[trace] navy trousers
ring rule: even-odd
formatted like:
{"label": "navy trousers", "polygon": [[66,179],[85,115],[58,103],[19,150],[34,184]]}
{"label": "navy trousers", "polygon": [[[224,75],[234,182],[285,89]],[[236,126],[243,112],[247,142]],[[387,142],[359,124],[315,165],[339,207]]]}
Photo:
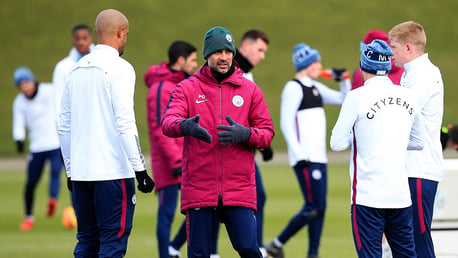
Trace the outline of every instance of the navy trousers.
{"label": "navy trousers", "polygon": [[263,235],[264,213],[264,208],[266,201],[266,194],[265,189],[263,184],[260,170],[258,166],[255,161],[255,177],[256,183],[257,205],[257,210],[255,213],[257,225],[257,238],[258,244],[261,248],[263,245]]}
{"label": "navy trousers", "polygon": [[159,256],[161,258],[169,258],[169,254],[168,250],[169,244],[177,250],[186,242],[186,233],[185,220],[184,218],[179,230],[176,236],[172,242],[170,242],[171,229],[173,222],[176,210],[178,196],[178,192],[180,189],[180,184],[175,184],[162,188],[158,191],[158,195],[159,203],[158,202],[156,237],[157,235]]}
{"label": "navy trousers", "polygon": [[303,205],[299,212],[294,215],[278,237],[279,242],[285,243],[295,234],[306,225],[308,225],[309,246],[308,255],[314,255],[318,254],[324,221],[324,217],[326,206],[327,182],[327,165],[322,163],[312,163],[306,168],[302,168],[295,166],[294,169],[302,194],[304,201]]}
{"label": "navy trousers", "polygon": [[103,181],[73,181],[73,189],[72,193],[73,203],[78,223],[77,238],[78,242],[74,250],[74,256],[78,258],[86,257],[113,258],[124,257],[127,249],[128,238],[131,231],[136,200],[134,178],[123,179]]}
{"label": "navy trousers", "polygon": [[352,223],[352,227],[354,242],[358,257],[371,258],[382,257],[382,245],[381,245],[383,233],[385,233],[386,238],[390,246],[393,257],[406,257],[413,258],[417,257],[415,251],[415,246],[413,238],[412,211],[411,207],[396,209],[381,209],[357,205],[352,205],[351,215]]}
{"label": "navy trousers", "polygon": [[416,253],[419,258],[424,258],[435,257],[434,247],[431,235],[431,227],[435,198],[437,190],[438,182],[425,179],[415,178],[409,178],[409,183],[411,194],[412,203],[413,221],[414,234]]}
{"label": "navy trousers", "polygon": [[29,154],[28,161],[27,176],[24,194],[25,204],[25,211],[26,215],[33,215],[33,205],[35,197],[35,190],[43,172],[44,167],[47,160],[49,160],[50,166],[50,179],[48,191],[49,193],[49,197],[57,199],[59,194],[60,186],[60,177],[63,165],[60,148],[53,150],[41,152],[33,153]]}
{"label": "navy trousers", "polygon": [[211,247],[212,240],[216,238],[215,232],[215,228],[220,221],[224,223],[229,237],[233,247],[238,253],[241,258],[258,258],[262,257],[257,243],[256,230],[256,221],[253,209],[242,207],[228,206],[220,207],[206,207],[191,209],[186,211],[188,243],[188,258],[194,258],[201,257],[206,258],[210,257]]}

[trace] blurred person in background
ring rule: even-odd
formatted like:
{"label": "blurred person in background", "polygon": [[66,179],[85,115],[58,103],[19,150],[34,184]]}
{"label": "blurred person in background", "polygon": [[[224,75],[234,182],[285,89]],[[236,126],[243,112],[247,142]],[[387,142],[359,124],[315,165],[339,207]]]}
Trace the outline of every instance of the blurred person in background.
{"label": "blurred person in background", "polygon": [[[157,214],[156,233],[158,244],[159,258],[180,257],[179,249],[186,241],[186,220],[184,220],[173,241],[170,241],[170,236],[172,224],[174,219],[181,182],[182,166],[183,138],[171,138],[164,135],[160,124],[162,115],[177,84],[191,75],[192,75],[197,67],[197,51],[195,47],[189,43],[184,41],[175,41],[168,47],[168,62],[163,62],[158,65],[153,65],[148,68],[144,76],[144,82],[149,89],[147,96],[147,117],[150,145],[151,164],[153,176],[156,184],[155,190],[158,197],[158,207]],[[216,243],[217,238],[215,238],[215,247]]]}
{"label": "blurred person in background", "polygon": [[292,167],[297,178],[304,202],[299,212],[292,217],[280,234],[265,246],[269,255],[275,258],[284,258],[283,246],[293,236],[306,225],[308,225],[309,247],[306,257],[313,258],[318,257],[320,243],[324,221],[326,206],[327,182],[327,161],[326,134],[326,118],[324,104],[333,105],[341,105],[347,93],[350,89],[350,80],[343,78],[345,69],[341,69],[340,78],[334,78],[339,81],[340,91],[335,90],[317,81],[322,70],[321,57],[318,51],[303,43],[299,43],[293,48],[292,59],[296,73],[294,79],[287,82],[284,87],[281,96],[280,125],[287,144],[289,163]]}
{"label": "blurred person in background", "polygon": [[[251,70],[265,59],[266,53],[268,48],[269,40],[268,36],[263,31],[254,29],[245,32],[240,40],[239,47],[235,56],[234,59],[238,64],[240,68],[244,72],[243,76],[248,79],[254,82],[254,79]],[[255,214],[257,225],[257,234],[258,244],[263,255],[263,257],[267,257],[267,253],[263,245],[263,234],[264,214],[264,210],[266,199],[266,194],[261,175],[260,170],[256,162],[255,163],[257,203],[257,210]],[[261,152],[263,161],[270,161],[273,157],[273,151],[270,146],[259,150]]]}
{"label": "blurred person in background", "polygon": [[94,47],[91,28],[87,25],[83,24],[80,24],[73,27],[71,32],[72,38],[72,43],[73,47],[70,51],[68,56],[61,60],[57,63],[54,69],[52,82],[55,88],[56,96],[56,117],[60,112],[60,108],[63,91],[65,87],[65,80],[68,75],[76,64],[82,57],[90,52]]}
{"label": "blurred person in background", "polygon": [[46,214],[49,218],[53,216],[57,208],[57,201],[60,188],[60,176],[63,165],[61,155],[59,140],[57,130],[55,112],[55,90],[51,83],[40,83],[36,81],[32,72],[26,67],[20,67],[15,70],[14,77],[14,82],[16,86],[22,92],[16,96],[13,105],[13,138],[16,143],[18,152],[23,154],[24,148],[24,144],[27,133],[29,136],[29,150],[26,181],[24,197],[25,205],[25,218],[19,227],[23,231],[31,230],[34,226],[33,206],[34,204],[36,187],[41,177],[46,161],[50,162],[50,178],[48,191],[49,195]]}
{"label": "blurred person in background", "polygon": [[444,150],[447,148],[452,148],[458,151],[458,124],[451,125],[451,124],[446,126],[442,126],[441,131],[441,136],[440,136],[442,148]]}

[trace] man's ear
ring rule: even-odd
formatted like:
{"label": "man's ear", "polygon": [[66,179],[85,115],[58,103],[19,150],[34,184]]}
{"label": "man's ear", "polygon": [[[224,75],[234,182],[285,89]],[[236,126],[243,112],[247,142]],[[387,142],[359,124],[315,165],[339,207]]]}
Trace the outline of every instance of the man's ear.
{"label": "man's ear", "polygon": [[120,26],[117,30],[117,34],[116,34],[119,39],[121,39],[123,37],[123,33],[125,33],[125,28],[124,26]]}
{"label": "man's ear", "polygon": [[412,53],[414,51],[413,46],[412,44],[408,43],[406,43],[407,52],[410,53]]}
{"label": "man's ear", "polygon": [[251,46],[251,44],[250,40],[247,40],[243,41],[240,47],[240,49],[245,49],[249,47],[250,44]]}
{"label": "man's ear", "polygon": [[184,56],[179,56],[177,59],[176,63],[181,66],[185,63],[186,60]]}

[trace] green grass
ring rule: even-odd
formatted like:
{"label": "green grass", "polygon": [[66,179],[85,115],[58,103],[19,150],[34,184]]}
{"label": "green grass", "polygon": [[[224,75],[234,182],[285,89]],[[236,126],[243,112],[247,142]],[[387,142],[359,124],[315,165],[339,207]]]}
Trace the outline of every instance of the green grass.
{"label": "green grass", "polygon": [[[78,1],[26,0],[21,1],[5,0],[0,11],[0,23],[5,25],[2,32],[2,57],[0,63],[0,120],[0,156],[14,155],[14,145],[11,139],[11,107],[14,96],[18,93],[12,82],[13,70],[20,65],[28,65],[40,81],[50,81],[55,64],[68,54],[71,45],[70,30],[75,24],[82,23],[93,25],[96,16],[100,10],[111,7],[123,11],[129,19],[131,26],[125,56],[134,66],[137,74],[136,109],[140,138],[144,150],[148,149],[145,96],[146,88],[143,84],[143,75],[148,66],[166,60],[166,49],[173,40],[180,39],[189,41],[198,48],[199,64],[203,63],[201,56],[203,35],[208,28],[217,25],[225,26],[232,32],[237,41],[245,30],[255,28],[263,29],[271,39],[266,59],[253,70],[256,81],[263,90],[278,132],[273,142],[273,148],[285,150],[285,144],[279,128],[280,93],[286,81],[295,76],[291,59],[292,46],[303,41],[320,51],[324,67],[344,67],[352,71],[358,66],[359,54],[359,42],[368,30],[376,28],[388,31],[396,24],[408,20],[420,22],[425,28],[428,38],[427,49],[433,62],[441,68],[445,86],[445,102],[444,123],[457,123],[454,110],[458,110],[458,91],[453,89],[458,85],[457,62],[458,25],[456,15],[458,4],[457,0],[427,1],[405,0],[400,2],[396,0],[377,1],[337,0],[307,1],[300,0],[230,1],[187,1],[183,0],[163,1],[140,0],[132,1],[113,0],[109,1],[82,0]],[[336,120],[339,108],[330,106],[327,110],[328,118],[328,135]],[[324,81],[336,89],[338,85],[332,81]]]}
{"label": "green grass", "polygon": [[[46,188],[49,175],[44,175],[38,188],[36,194],[35,214],[36,220],[35,228],[30,232],[22,232],[18,229],[23,216],[23,210],[22,193],[24,177],[24,171],[0,171],[0,202],[3,207],[0,211],[0,257],[18,258],[32,257],[37,258],[70,257],[76,242],[75,231],[70,231],[61,226],[60,217],[62,211],[69,203],[69,196],[66,188],[62,189],[60,199],[57,216],[51,219],[45,217],[45,210],[47,198]],[[328,205],[320,253],[322,257],[355,257],[349,215],[349,189],[348,168],[346,164],[329,164]],[[260,163],[267,194],[264,235],[265,242],[269,241],[281,231],[292,215],[296,213],[302,204],[302,199],[295,177],[291,168],[284,164]],[[157,257],[157,244],[155,236],[157,199],[155,195],[137,193],[137,203],[134,220],[134,228],[130,238],[126,257],[136,258],[149,257]],[[304,257],[308,246],[307,231],[305,227],[285,245],[285,252],[288,257]],[[221,226],[218,248],[222,258],[237,257],[231,246],[224,227]],[[184,246],[181,250],[182,255],[186,258],[186,250]],[[184,218],[181,214],[177,214],[177,222]],[[174,224],[174,233],[177,229],[178,223]],[[62,176],[62,183],[66,182]]]}

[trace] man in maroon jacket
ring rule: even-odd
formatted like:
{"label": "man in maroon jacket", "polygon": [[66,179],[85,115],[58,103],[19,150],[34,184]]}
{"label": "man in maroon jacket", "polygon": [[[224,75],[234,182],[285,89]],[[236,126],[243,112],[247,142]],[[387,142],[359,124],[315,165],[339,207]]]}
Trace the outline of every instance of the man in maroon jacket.
{"label": "man in maroon jacket", "polygon": [[213,222],[218,220],[225,224],[232,245],[241,257],[261,257],[256,238],[256,223],[254,213],[256,209],[256,193],[254,159],[254,149],[268,147],[273,139],[274,133],[273,123],[262,92],[256,84],[243,77],[243,71],[231,63],[236,52],[232,35],[226,28],[214,27],[207,31],[204,37],[204,45],[203,56],[207,61],[193,76],[179,83],[176,88],[161,121],[164,134],[171,137],[184,137],[183,166],[181,205],[181,211],[186,214],[188,227],[188,257],[210,257],[210,242],[214,235],[216,226]]}
{"label": "man in maroon jacket", "polygon": [[181,180],[183,143],[183,138],[170,138],[162,134],[160,123],[161,117],[176,85],[194,72],[197,67],[196,56],[197,49],[192,45],[183,41],[175,41],[170,46],[168,50],[168,62],[164,62],[159,65],[153,65],[149,67],[144,76],[144,80],[146,85],[149,89],[147,97],[147,117],[149,133],[151,161],[153,176],[156,183],[156,190],[159,202],[158,203],[156,237],[157,235],[159,258],[179,257],[179,248],[183,245],[186,240],[186,232],[185,223],[183,222],[173,241],[170,241],[171,229],[177,204],[178,192],[180,189]]}

